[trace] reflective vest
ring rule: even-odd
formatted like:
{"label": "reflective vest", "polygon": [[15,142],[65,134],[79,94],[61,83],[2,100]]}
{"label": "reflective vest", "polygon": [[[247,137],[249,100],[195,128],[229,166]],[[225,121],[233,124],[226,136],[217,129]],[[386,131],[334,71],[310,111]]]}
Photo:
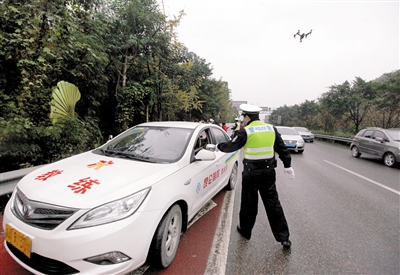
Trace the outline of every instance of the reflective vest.
{"label": "reflective vest", "polygon": [[236,126],[235,130],[240,130],[240,122],[236,122]]}
{"label": "reflective vest", "polygon": [[260,121],[254,121],[245,127],[247,135],[247,141],[244,147],[244,158],[250,160],[258,160],[269,159],[274,157],[274,152],[275,132],[272,125],[264,123]]}

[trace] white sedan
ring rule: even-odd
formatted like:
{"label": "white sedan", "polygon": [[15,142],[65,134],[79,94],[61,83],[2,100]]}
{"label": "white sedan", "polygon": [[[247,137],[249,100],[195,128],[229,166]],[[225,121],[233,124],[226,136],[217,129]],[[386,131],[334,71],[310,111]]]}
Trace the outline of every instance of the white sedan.
{"label": "white sedan", "polygon": [[305,142],[304,140],[294,128],[290,127],[280,126],[276,126],[276,127],[282,138],[287,148],[291,151],[295,151],[299,153],[303,153],[304,151],[305,146]]}
{"label": "white sedan", "polygon": [[31,272],[37,274],[125,274],[140,267],[146,262],[164,268],[168,267],[173,260],[177,251],[181,233],[185,231],[189,222],[204,205],[225,187],[229,190],[235,189],[238,173],[238,152],[226,153],[215,151],[215,144],[229,140],[229,136],[217,125],[186,122],[151,122],[138,125],[124,132],[97,149],[50,164],[38,169],[24,177],[17,185],[5,209],[3,220],[5,235],[5,246],[8,252],[18,263]]}

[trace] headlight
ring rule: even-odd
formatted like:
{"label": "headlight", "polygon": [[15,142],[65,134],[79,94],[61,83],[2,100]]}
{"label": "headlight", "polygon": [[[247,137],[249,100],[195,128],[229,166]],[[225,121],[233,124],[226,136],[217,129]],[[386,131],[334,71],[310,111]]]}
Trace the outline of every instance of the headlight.
{"label": "headlight", "polygon": [[78,219],[68,228],[69,230],[90,227],[117,221],[128,217],[134,214],[146,197],[150,190],[150,188],[147,188],[122,199],[111,202],[100,206],[93,209],[89,211],[83,215]]}

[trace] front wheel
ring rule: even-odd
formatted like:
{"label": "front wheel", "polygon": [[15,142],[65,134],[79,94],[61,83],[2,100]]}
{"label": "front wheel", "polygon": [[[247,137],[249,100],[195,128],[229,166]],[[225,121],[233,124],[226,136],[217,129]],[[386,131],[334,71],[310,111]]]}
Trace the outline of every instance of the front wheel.
{"label": "front wheel", "polygon": [[358,148],[357,146],[353,146],[351,149],[352,155],[353,157],[358,158],[360,157],[361,153],[360,153]]}
{"label": "front wheel", "polygon": [[176,254],[179,244],[182,226],[182,213],[181,209],[179,205],[175,205],[170,208],[163,218],[158,227],[152,242],[152,249],[151,261],[154,265],[158,267],[167,268],[172,262]]}
{"label": "front wheel", "polygon": [[226,184],[226,189],[229,190],[234,190],[237,182],[238,172],[238,164],[236,163],[235,162],[230,176],[227,186]]}
{"label": "front wheel", "polygon": [[396,161],[395,156],[391,153],[386,153],[383,158],[383,161],[385,165],[389,167],[393,167],[394,166]]}

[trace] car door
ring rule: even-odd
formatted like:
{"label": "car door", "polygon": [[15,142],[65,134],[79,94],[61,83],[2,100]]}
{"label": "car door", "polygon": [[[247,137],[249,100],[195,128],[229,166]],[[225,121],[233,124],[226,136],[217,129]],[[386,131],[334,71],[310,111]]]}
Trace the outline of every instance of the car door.
{"label": "car door", "polygon": [[[230,172],[235,162],[234,160],[237,155],[237,152],[228,153],[224,153],[220,151],[218,151],[217,153],[216,151],[217,159],[218,159],[216,164],[219,169],[220,173],[220,179],[219,186],[220,187],[214,186],[221,190],[225,186],[220,186],[226,184],[230,176]],[[213,128],[211,129],[212,139],[212,144],[216,144],[226,142],[231,139],[230,138],[225,132],[218,128]]]}
{"label": "car door", "polygon": [[371,147],[372,147],[374,130],[366,130],[362,136],[360,137],[359,144],[359,148],[361,153],[372,154],[372,150]]}
{"label": "car door", "polygon": [[[187,173],[190,173],[192,179],[187,184],[191,186],[189,194],[190,198],[189,205],[189,215],[196,213],[215,195],[215,189],[219,186],[221,173],[220,168],[221,156],[217,153],[213,153],[217,155],[214,160],[194,161],[185,169]],[[212,143],[210,129],[208,128],[199,133],[194,144],[192,155],[195,157],[199,151],[206,148],[206,145]]]}
{"label": "car door", "polygon": [[[383,154],[385,150],[385,144],[388,139],[385,134],[381,131],[377,130],[378,131],[375,131],[372,138],[373,140],[370,145],[371,150],[371,154],[375,156],[381,157]],[[381,138],[378,140],[376,140],[376,138]]]}

